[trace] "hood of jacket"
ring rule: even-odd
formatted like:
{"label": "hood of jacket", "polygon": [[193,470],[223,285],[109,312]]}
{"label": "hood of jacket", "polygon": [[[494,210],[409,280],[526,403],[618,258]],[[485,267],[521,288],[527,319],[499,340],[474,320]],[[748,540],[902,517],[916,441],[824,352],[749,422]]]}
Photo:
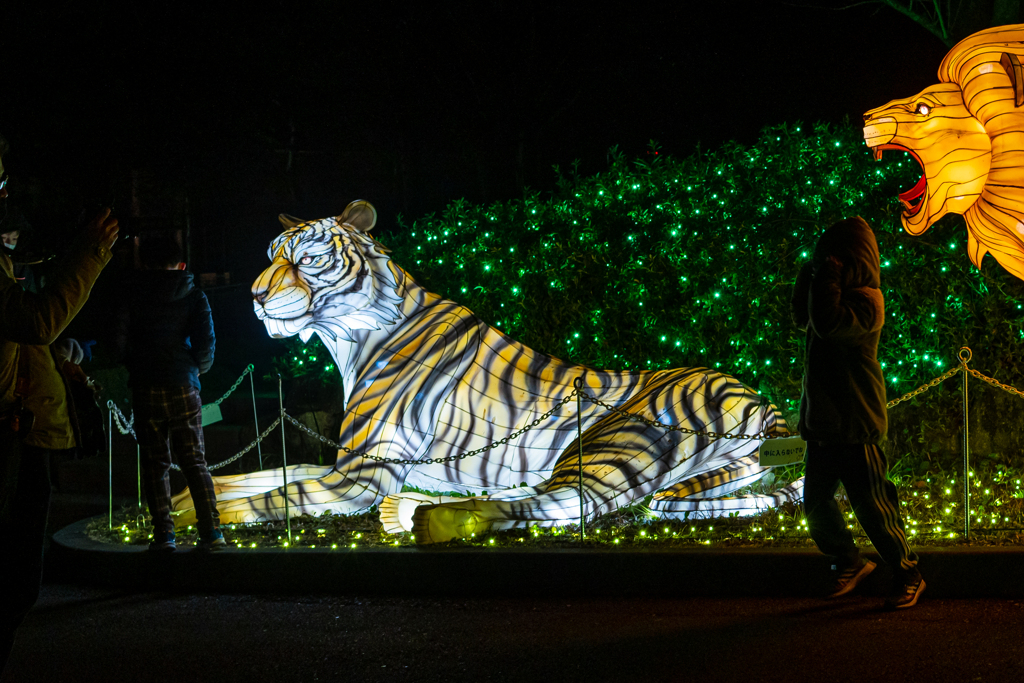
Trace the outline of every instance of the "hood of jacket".
{"label": "hood of jacket", "polygon": [[147,299],[162,302],[176,301],[185,298],[194,288],[194,277],[191,272],[179,270],[141,270],[136,273],[134,281],[135,291],[132,296],[137,299]]}
{"label": "hood of jacket", "polygon": [[870,227],[864,219],[858,216],[837,222],[828,228],[819,239],[813,255],[814,270],[817,271],[829,257],[836,257],[843,265],[842,289],[848,289],[864,287],[880,288],[880,256],[876,238]]}

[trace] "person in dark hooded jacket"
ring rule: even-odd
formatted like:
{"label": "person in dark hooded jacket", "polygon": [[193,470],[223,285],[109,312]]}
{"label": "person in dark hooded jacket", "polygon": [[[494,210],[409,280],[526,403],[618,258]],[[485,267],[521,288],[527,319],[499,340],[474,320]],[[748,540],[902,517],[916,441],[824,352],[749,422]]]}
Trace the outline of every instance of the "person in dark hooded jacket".
{"label": "person in dark hooded jacket", "polygon": [[823,553],[836,557],[837,580],[831,598],[850,593],[876,566],[862,557],[834,496],[842,482],[858,520],[883,560],[893,569],[894,586],[885,606],[894,610],[913,606],[926,586],[917,567],[918,558],[907,542],[895,487],[887,478],[887,461],[879,446],[887,431],[886,398],[883,374],[876,354],[885,313],[880,283],[879,251],[874,233],[864,219],[856,217],[834,223],[820,236],[811,262],[802,267],[794,290],[793,313],[798,326],[806,329],[803,387],[800,408],[799,431],[807,444],[804,497],[804,511],[812,539]]}
{"label": "person in dark hooded jacket", "polygon": [[187,481],[194,506],[201,549],[217,550],[227,546],[220,528],[213,483],[205,462],[199,375],[209,371],[214,359],[215,336],[210,306],[204,293],[193,285],[193,275],[185,270],[181,247],[170,236],[145,239],[138,248],[143,270],[137,272],[128,304],[118,316],[117,345],[127,365],[135,415],[135,429],[140,449],[144,487],[154,529],[151,550],[172,551],[176,548],[169,479],[172,450]]}

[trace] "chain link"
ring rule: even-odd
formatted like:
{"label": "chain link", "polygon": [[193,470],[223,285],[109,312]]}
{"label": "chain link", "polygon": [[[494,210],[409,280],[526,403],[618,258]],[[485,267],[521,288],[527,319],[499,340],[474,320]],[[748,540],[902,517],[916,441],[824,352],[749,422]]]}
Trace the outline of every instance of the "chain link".
{"label": "chain link", "polygon": [[581,398],[622,416],[645,424],[651,427],[658,427],[666,430],[707,437],[711,439],[721,439],[730,440],[734,439],[747,440],[767,440],[792,437],[794,433],[780,431],[769,433],[763,429],[754,434],[733,434],[729,432],[717,432],[692,429],[676,425],[669,425],[653,419],[618,408],[584,392],[580,392]]}
{"label": "chain link", "polygon": [[[886,408],[888,409],[927,391],[944,381],[952,377],[966,367],[966,365],[954,367],[941,376],[934,379],[928,383],[921,386],[914,390],[903,395],[896,399],[887,403]],[[972,369],[968,372],[975,372]]]}
{"label": "chain link", "polygon": [[121,411],[116,405],[113,400],[108,400],[107,405],[108,409],[113,412],[115,422],[119,432],[123,435],[131,434],[131,436],[137,440],[136,434],[133,428],[135,416],[133,412],[130,420],[126,418]]}
{"label": "chain link", "polygon": [[[234,462],[250,451],[281,423],[280,417],[279,417],[260,434],[247,446],[241,451],[237,453],[233,456],[219,463],[212,465],[208,465],[207,469],[211,471],[218,469]],[[171,469],[177,471],[181,471],[181,467],[171,462]]]}
{"label": "chain link", "polygon": [[972,356],[970,348],[965,346],[960,351],[959,355],[960,365],[953,368],[941,376],[934,379],[930,382],[888,403],[886,407],[891,408],[900,403],[927,391],[940,383],[962,371],[993,386],[1020,397],[1024,398],[1024,392],[986,375],[975,369],[967,367]]}
{"label": "chain link", "polygon": [[[107,407],[113,412],[115,422],[119,431],[123,435],[130,434],[138,443],[138,437],[133,428],[135,416],[133,411],[130,419],[126,418],[113,400],[108,400]],[[220,463],[206,466],[208,470],[214,470],[227,465],[237,460],[254,447],[276,426],[281,423],[279,418],[242,451]],[[249,364],[240,376],[224,395],[214,401],[212,405],[219,405],[235,391],[246,376],[254,370],[254,364]],[[176,471],[181,471],[178,465],[171,463],[170,468]]]}
{"label": "chain link", "polygon": [[[291,423],[301,431],[322,443],[350,455],[386,464],[414,465],[443,464],[476,456],[502,445],[506,445],[542,423],[578,395],[585,400],[623,417],[665,430],[714,439],[767,440],[791,437],[797,434],[786,431],[767,432],[763,429],[754,434],[738,434],[691,429],[683,426],[666,424],[651,418],[624,410],[574,388],[571,392],[560,400],[549,410],[525,426],[496,441],[477,449],[444,457],[415,460],[381,457],[350,448],[318,433],[287,413],[283,413],[284,419]],[[887,403],[887,409],[922,394],[963,370],[987,383],[1024,399],[1024,392],[966,366],[969,355],[960,364],[935,379]],[[221,463],[207,466],[209,470],[214,470],[232,463],[242,457],[264,439],[280,424],[283,418],[279,417],[241,451]],[[134,413],[129,421],[113,402],[108,400],[107,405],[113,412],[119,431],[123,434],[130,434],[137,439],[134,429]],[[253,371],[251,363],[234,384],[214,405],[218,405],[236,390],[246,375]],[[172,463],[171,468],[180,472],[180,467]]]}
{"label": "chain link", "polygon": [[415,460],[409,460],[398,458],[387,458],[368,454],[364,452],[352,449],[325,437],[319,434],[286,413],[285,418],[302,431],[323,443],[351,455],[387,464],[417,465],[438,464],[461,460],[481,454],[500,445],[505,445],[537,426],[550,417],[573,398],[577,393],[576,389],[556,403],[554,407],[522,428],[515,431],[505,437],[480,448],[474,450],[439,458]]}
{"label": "chain link", "polygon": [[1009,385],[1004,384],[995,379],[987,376],[975,369],[967,368],[967,372],[973,376],[991,385],[1010,393],[1018,396],[1024,398],[1024,392],[1021,391]]}
{"label": "chain link", "polygon": [[254,364],[249,364],[233,385],[229,388],[225,394],[213,402],[212,405],[219,405],[233,393],[238,387],[246,376],[254,370]]}

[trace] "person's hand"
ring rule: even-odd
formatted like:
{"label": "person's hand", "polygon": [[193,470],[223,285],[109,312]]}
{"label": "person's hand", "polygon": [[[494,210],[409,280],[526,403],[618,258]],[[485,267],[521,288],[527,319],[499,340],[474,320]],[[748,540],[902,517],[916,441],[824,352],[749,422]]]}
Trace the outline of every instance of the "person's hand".
{"label": "person's hand", "polygon": [[85,238],[90,241],[95,242],[108,249],[112,248],[117,239],[119,227],[117,219],[110,216],[111,212],[109,208],[104,208],[87,226],[84,233]]}
{"label": "person's hand", "polygon": [[55,351],[59,357],[76,365],[80,365],[84,359],[85,355],[84,350],[78,341],[70,338],[66,338],[55,343]]}

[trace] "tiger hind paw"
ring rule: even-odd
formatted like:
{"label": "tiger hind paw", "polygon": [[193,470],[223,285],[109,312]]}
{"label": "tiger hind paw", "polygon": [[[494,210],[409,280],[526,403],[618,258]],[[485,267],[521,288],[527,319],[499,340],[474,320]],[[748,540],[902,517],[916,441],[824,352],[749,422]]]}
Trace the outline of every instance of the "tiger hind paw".
{"label": "tiger hind paw", "polygon": [[379,504],[379,513],[384,533],[395,534],[413,530],[413,514],[420,505],[433,505],[463,500],[459,498],[444,496],[433,496],[412,492],[407,492],[399,494],[389,495]]}

